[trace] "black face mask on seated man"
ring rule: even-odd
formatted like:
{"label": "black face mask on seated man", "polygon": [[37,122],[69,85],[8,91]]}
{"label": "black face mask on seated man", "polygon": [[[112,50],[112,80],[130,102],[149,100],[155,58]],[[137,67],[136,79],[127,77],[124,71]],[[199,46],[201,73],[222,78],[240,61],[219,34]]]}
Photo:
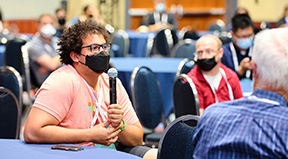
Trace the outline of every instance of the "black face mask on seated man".
{"label": "black face mask on seated man", "polygon": [[199,58],[196,62],[196,63],[200,68],[201,70],[205,71],[209,71],[215,67],[217,63],[215,60],[215,56],[209,59],[205,59],[199,60]]}
{"label": "black face mask on seated man", "polygon": [[98,53],[90,56],[86,55],[82,55],[85,56],[86,56],[86,62],[85,64],[80,61],[80,63],[87,66],[92,70],[97,73],[101,73],[105,72],[108,68],[109,64],[110,56],[106,51],[102,51]]}

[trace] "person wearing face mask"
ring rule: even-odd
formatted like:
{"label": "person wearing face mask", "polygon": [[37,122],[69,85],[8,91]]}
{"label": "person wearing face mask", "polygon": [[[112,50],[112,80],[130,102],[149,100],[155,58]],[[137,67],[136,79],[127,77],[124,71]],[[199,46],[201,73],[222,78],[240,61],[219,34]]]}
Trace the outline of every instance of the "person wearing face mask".
{"label": "person wearing face mask", "polygon": [[171,13],[166,13],[166,0],[154,0],[154,4],[155,12],[148,14],[143,23],[146,27],[147,26],[150,31],[158,31],[162,29],[170,29],[176,31],[177,29],[177,23],[175,17],[175,15]]}
{"label": "person wearing face mask", "polygon": [[66,9],[64,8],[58,8],[55,13],[56,15],[57,27],[56,32],[54,36],[59,37],[57,38],[61,38],[61,34],[62,35],[64,30],[66,27]]}
{"label": "person wearing face mask", "polygon": [[242,91],[239,80],[235,72],[225,66],[221,62],[221,58],[223,55],[222,43],[219,38],[213,35],[208,34],[201,37],[196,43],[196,49],[197,57],[196,66],[186,75],[191,78],[196,87],[198,93],[199,103],[199,111],[201,116],[204,111],[209,105],[220,102],[224,101],[228,101],[241,98],[243,97]]}
{"label": "person wearing face mask", "polygon": [[238,14],[240,15],[235,15],[232,19],[232,29],[230,32],[232,36],[232,40],[230,43],[226,44],[223,46],[224,52],[222,59],[222,63],[228,67],[236,72],[239,78],[239,79],[246,78],[252,78],[252,66],[250,62],[252,54],[252,49],[254,37],[254,33],[253,24],[250,18],[247,14]]}
{"label": "person wearing face mask", "polygon": [[58,40],[58,38],[52,35],[56,34],[56,30],[53,24],[54,22],[54,18],[49,14],[43,14],[39,17],[37,27],[38,27],[38,31],[33,37],[31,41],[31,43],[28,49],[29,58],[32,77],[33,77],[31,81],[34,86],[39,87],[49,75],[52,71],[56,70],[57,68],[61,66],[60,57],[56,51],[58,48],[57,44]]}
{"label": "person wearing face mask", "polygon": [[157,149],[151,149],[147,147],[141,146],[143,141],[143,129],[134,110],[127,93],[118,78],[116,83],[117,93],[117,104],[110,104],[110,96],[109,77],[105,72],[108,68],[110,58],[109,51],[111,48],[111,41],[105,27],[93,20],[87,20],[85,21],[79,21],[67,29],[63,34],[59,41],[61,62],[66,65],[56,70],[46,79],[37,93],[35,101],[28,117],[24,131],[24,140],[28,143],[70,143],[88,146],[99,146],[98,144],[106,146],[115,144],[117,150],[127,152],[145,158],[156,158],[157,154]]}

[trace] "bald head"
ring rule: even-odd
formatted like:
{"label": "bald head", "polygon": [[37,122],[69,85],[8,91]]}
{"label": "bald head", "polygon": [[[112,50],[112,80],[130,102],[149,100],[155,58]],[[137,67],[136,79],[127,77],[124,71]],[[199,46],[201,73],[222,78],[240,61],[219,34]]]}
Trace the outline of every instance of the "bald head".
{"label": "bald head", "polygon": [[198,46],[204,42],[210,43],[211,45],[215,46],[215,49],[220,49],[222,47],[222,43],[220,39],[214,35],[210,34],[206,34],[208,35],[205,35],[199,38],[196,43],[196,50],[197,48],[197,44]]}

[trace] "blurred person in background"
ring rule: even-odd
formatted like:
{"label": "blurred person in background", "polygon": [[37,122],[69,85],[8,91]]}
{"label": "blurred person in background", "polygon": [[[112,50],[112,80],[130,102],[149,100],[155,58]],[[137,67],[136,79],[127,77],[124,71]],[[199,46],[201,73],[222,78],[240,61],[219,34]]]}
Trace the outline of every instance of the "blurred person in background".
{"label": "blurred person in background", "polygon": [[154,0],[154,4],[155,12],[148,14],[143,23],[143,25],[147,26],[149,29],[149,31],[158,31],[162,29],[170,29],[176,31],[177,29],[177,23],[175,17],[175,15],[171,13],[167,13],[166,10],[166,0]]}
{"label": "blurred person in background", "polygon": [[284,10],[284,16],[276,23],[276,27],[279,28],[284,27],[288,27],[288,5],[287,5]]}
{"label": "blurred person in background", "polygon": [[224,54],[223,55],[221,62],[229,68],[235,71],[237,74],[240,80],[244,78],[252,78],[252,72],[251,74],[252,66],[250,62],[250,58],[252,54],[252,49],[254,37],[254,33],[253,24],[250,18],[247,14],[238,14],[240,15],[235,15],[232,19],[232,29],[230,32],[232,36],[232,40],[230,43],[223,45]]}
{"label": "blurred person in background", "polygon": [[199,103],[199,111],[201,116],[205,109],[212,104],[225,101],[228,101],[241,98],[243,97],[242,91],[238,77],[234,71],[221,64],[221,58],[223,55],[222,43],[219,38],[211,34],[207,34],[199,38],[196,44],[197,61],[196,62],[197,65],[186,75],[191,78],[196,87],[198,93]]}
{"label": "blurred person in background", "polygon": [[56,51],[58,48],[57,44],[58,40],[58,38],[54,36],[52,36],[56,33],[56,29],[54,26],[54,19],[52,15],[48,14],[42,14],[38,19],[38,23],[37,25],[38,31],[32,38],[30,47],[28,49],[29,57],[30,61],[31,73],[32,74],[34,75],[35,81],[34,85],[38,86],[42,84],[52,71],[56,70],[57,68],[61,66],[60,57]]}
{"label": "blurred person in background", "polygon": [[55,12],[57,26],[56,24],[57,28],[56,29],[56,34],[54,36],[58,37],[59,39],[63,33],[63,32],[66,27],[66,17],[67,19],[66,9],[61,7],[62,8],[58,8]]}

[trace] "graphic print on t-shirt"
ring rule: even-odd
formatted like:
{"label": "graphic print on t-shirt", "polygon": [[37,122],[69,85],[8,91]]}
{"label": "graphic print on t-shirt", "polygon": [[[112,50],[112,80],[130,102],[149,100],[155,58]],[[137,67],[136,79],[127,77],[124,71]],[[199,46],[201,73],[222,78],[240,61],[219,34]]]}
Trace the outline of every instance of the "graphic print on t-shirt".
{"label": "graphic print on t-shirt", "polygon": [[93,103],[92,102],[88,102],[88,111],[94,112],[93,111]]}

